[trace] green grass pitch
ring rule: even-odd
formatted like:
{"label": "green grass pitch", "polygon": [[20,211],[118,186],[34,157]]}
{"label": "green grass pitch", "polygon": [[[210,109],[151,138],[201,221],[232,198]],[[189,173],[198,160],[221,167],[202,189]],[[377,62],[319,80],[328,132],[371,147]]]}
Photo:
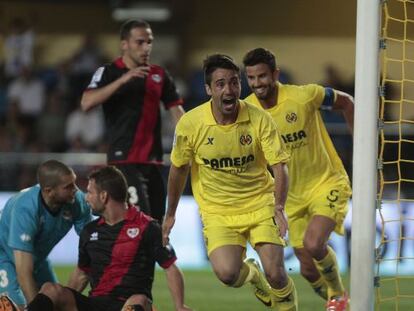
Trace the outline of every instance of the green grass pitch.
{"label": "green grass pitch", "polygon": [[[186,287],[186,303],[196,311],[264,311],[269,309],[262,305],[254,296],[249,285],[236,289],[226,287],[219,282],[211,270],[184,270],[184,274]],[[313,293],[310,287],[300,275],[291,275],[295,283],[299,298],[299,311],[312,311],[325,310],[323,300]],[[158,311],[175,311],[166,282],[166,278],[162,270],[157,270],[153,289],[154,303]],[[414,310],[414,295],[408,300],[399,299],[398,306],[395,299],[390,300],[389,302],[380,304],[375,310],[387,311],[400,310]],[[55,266],[55,271],[61,283],[65,285],[73,267]],[[407,291],[413,291],[413,284],[406,284]],[[344,277],[344,282],[348,289],[348,277]],[[388,290],[383,288],[384,293],[388,292],[392,294],[392,287]]]}

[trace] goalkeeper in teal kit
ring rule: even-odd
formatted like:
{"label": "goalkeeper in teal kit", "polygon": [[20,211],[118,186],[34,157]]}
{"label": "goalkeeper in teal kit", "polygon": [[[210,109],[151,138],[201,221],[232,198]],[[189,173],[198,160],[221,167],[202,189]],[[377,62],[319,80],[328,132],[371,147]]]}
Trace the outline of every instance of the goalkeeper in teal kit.
{"label": "goalkeeper in teal kit", "polygon": [[0,295],[8,295],[18,306],[22,310],[35,296],[43,283],[57,281],[47,257],[53,248],[66,234],[73,226],[78,234],[86,224],[92,220],[91,212],[82,192],[75,185],[76,177],[72,169],[59,161],[49,160],[40,165],[37,172],[38,184],[23,190],[8,200],[3,209],[0,216]]}

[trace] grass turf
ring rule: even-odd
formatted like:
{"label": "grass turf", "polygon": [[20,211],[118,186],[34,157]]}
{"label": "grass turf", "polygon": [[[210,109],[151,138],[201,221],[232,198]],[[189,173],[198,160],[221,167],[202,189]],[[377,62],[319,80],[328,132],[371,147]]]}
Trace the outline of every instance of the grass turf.
{"label": "grass turf", "polygon": [[[253,295],[249,285],[237,289],[226,287],[218,281],[212,271],[208,270],[185,270],[184,274],[186,286],[186,304],[197,311],[264,311],[269,309],[262,305]],[[305,280],[299,275],[291,275],[295,283],[299,298],[299,310],[304,311],[311,311],[324,310],[324,301],[315,294]],[[166,282],[166,278],[162,270],[157,270],[153,289],[154,303],[158,311],[174,311],[174,309],[169,291]],[[412,306],[414,301],[414,295],[404,301],[400,300],[397,307],[397,301],[393,299],[386,303],[381,303],[375,310],[387,311],[400,310],[414,310]],[[61,284],[66,284],[73,267],[62,266],[54,268]],[[407,284],[407,290],[413,291],[412,284]],[[343,281],[348,289],[348,279],[346,276]]]}

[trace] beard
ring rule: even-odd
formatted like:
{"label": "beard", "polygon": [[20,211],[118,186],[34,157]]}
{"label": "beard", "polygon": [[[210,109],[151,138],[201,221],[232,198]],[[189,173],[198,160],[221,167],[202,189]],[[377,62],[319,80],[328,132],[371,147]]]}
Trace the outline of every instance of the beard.
{"label": "beard", "polygon": [[75,196],[71,197],[61,197],[57,196],[52,199],[53,204],[56,205],[73,204],[75,201]]}
{"label": "beard", "polygon": [[91,207],[91,211],[94,216],[98,216],[98,217],[102,216],[103,212],[104,212],[105,208],[104,206],[100,204],[95,204],[97,205],[93,206],[89,203],[89,204]]}

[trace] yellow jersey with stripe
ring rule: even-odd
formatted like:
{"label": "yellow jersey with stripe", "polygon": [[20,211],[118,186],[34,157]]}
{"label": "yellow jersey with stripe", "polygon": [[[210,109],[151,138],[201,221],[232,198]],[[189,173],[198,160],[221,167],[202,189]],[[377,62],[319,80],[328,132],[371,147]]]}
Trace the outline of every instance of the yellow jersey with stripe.
{"label": "yellow jersey with stripe", "polygon": [[[276,105],[267,110],[275,121],[291,158],[288,164],[289,172],[289,180],[288,207],[295,203],[302,204],[308,201],[320,186],[329,183],[341,183],[349,184],[349,179],[346,172],[329,136],[319,111],[320,106],[332,106],[336,99],[336,95],[333,89],[311,84],[302,86],[290,85],[284,85],[278,82],[278,97]],[[254,92],[246,98],[247,102],[263,109]]]}
{"label": "yellow jersey with stripe", "polygon": [[191,180],[193,193],[201,212],[225,215],[237,215],[256,210],[274,204],[274,180],[267,168],[267,164],[272,165],[282,162],[287,162],[289,157],[281,140],[275,123],[269,115],[258,108],[241,101],[237,119],[234,124],[224,125],[217,124],[212,112],[211,100],[182,115],[176,127],[171,159],[172,164],[178,167],[191,163]]}

